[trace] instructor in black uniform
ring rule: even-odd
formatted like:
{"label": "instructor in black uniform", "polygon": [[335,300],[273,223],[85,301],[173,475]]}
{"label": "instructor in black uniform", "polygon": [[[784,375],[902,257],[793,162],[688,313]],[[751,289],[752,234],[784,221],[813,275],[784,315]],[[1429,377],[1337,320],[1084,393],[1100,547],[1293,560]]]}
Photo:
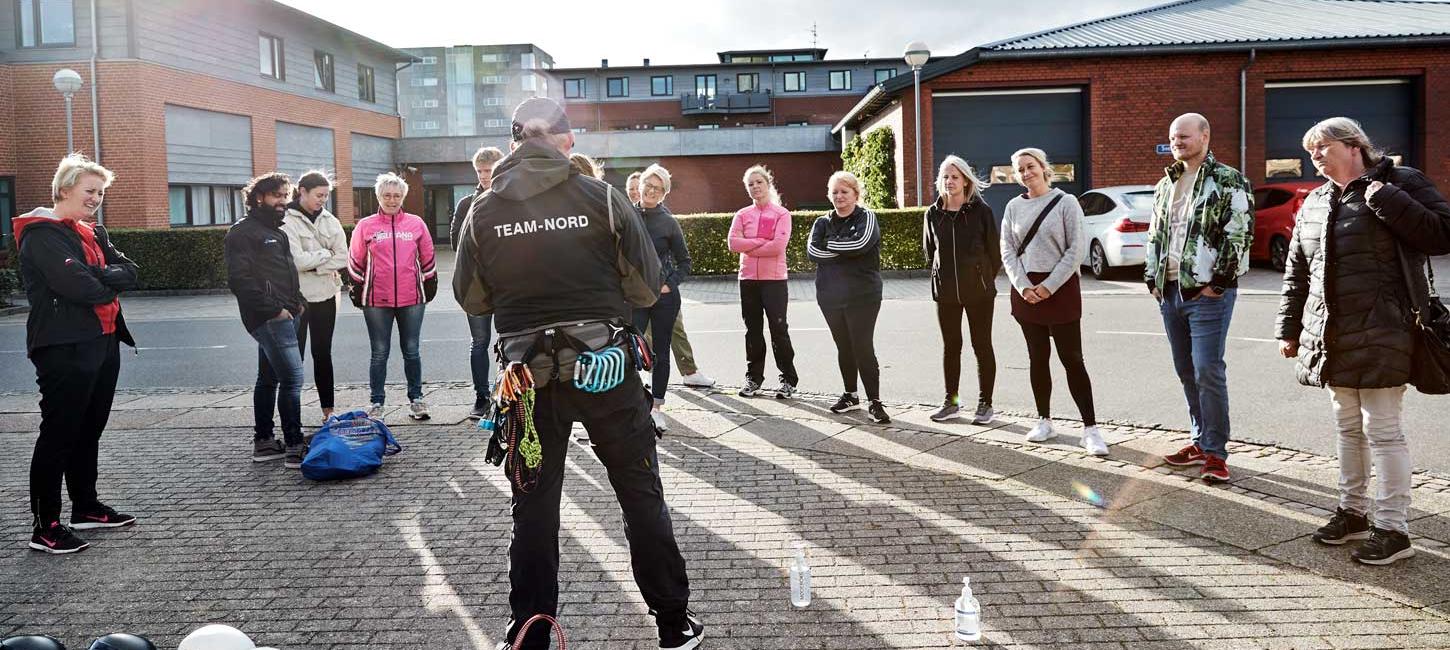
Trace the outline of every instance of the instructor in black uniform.
{"label": "instructor in black uniform", "polygon": [[[650,306],[658,299],[660,263],[637,212],[622,194],[605,183],[576,173],[567,157],[575,142],[568,120],[560,105],[543,97],[523,102],[513,115],[511,154],[496,166],[492,190],[475,200],[460,236],[453,291],[467,314],[492,314],[506,349],[510,338],[589,321],[627,322],[633,308]],[[704,627],[688,608],[689,587],[684,560],[676,543],[658,468],[650,400],[636,372],[629,371],[619,385],[603,393],[584,392],[573,385],[567,372],[555,378],[536,372],[535,427],[544,452],[537,483],[526,492],[513,483],[513,532],[510,548],[511,616],[506,644],[513,642],[522,624],[535,614],[557,614],[558,596],[560,500],[570,428],[581,420],[622,506],[635,580],[657,623],[660,649],[698,648]],[[530,629],[523,648],[548,648],[548,626],[537,624]]]}

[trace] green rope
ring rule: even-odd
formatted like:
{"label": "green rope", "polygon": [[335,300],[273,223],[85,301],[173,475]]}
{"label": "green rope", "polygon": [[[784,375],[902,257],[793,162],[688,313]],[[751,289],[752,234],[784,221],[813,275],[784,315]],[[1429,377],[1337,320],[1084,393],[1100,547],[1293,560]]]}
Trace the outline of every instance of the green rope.
{"label": "green rope", "polygon": [[532,470],[539,468],[542,462],[542,448],[534,422],[535,391],[531,388],[525,392],[521,400],[523,413],[524,435],[519,444],[519,454],[523,459],[525,467]]}

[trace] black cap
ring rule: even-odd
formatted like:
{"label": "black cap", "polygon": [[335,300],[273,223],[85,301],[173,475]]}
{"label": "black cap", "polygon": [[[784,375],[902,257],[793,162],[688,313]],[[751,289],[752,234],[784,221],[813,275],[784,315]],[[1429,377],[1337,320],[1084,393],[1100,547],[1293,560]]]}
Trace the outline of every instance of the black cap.
{"label": "black cap", "polygon": [[547,127],[545,133],[552,134],[560,134],[572,132],[571,125],[563,108],[554,100],[544,97],[537,97],[526,100],[515,109],[512,119],[512,139],[516,141],[524,140],[525,125],[531,122],[540,121],[546,123]]}
{"label": "black cap", "polygon": [[55,638],[47,635],[11,636],[0,641],[0,649],[9,650],[65,650],[65,646]]}
{"label": "black cap", "polygon": [[157,650],[156,646],[146,638],[124,633],[108,634],[93,641],[87,650]]}

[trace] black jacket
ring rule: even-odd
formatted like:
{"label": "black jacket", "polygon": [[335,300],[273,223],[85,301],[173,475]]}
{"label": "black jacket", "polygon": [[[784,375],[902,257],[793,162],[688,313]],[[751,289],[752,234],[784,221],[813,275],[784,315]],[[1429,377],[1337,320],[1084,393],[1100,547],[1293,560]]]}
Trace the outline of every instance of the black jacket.
{"label": "black jacket", "polygon": [[[1298,213],[1290,247],[1277,322],[1276,338],[1298,340],[1297,376],[1304,385],[1368,389],[1401,386],[1409,380],[1412,346],[1410,299],[1398,257],[1403,249],[1411,269],[1423,269],[1427,255],[1450,254],[1450,205],[1423,174],[1415,169],[1395,166],[1386,158],[1341,190],[1330,181],[1309,194]],[[1364,197],[1368,184],[1375,179],[1387,184],[1367,202]],[[1429,290],[1423,272],[1410,276],[1418,293]]]}
{"label": "black jacket", "polygon": [[551,324],[577,320],[630,319],[631,307],[648,307],[657,300],[660,288],[659,259],[640,217],[622,193],[602,181],[578,174],[559,150],[528,141],[497,164],[491,190],[473,200],[466,230],[461,231],[453,283],[456,298],[468,314],[494,314],[499,333],[521,332]]}
{"label": "black jacket", "polygon": [[305,300],[300,292],[298,275],[291,256],[288,238],[281,228],[282,216],[267,210],[254,209],[229,229],[224,241],[229,288],[236,298],[244,327],[250,333],[285,309],[295,317],[301,314],[305,306]]}
{"label": "black jacket", "polygon": [[[94,226],[96,241],[105,256],[104,267],[87,265],[81,236],[52,216],[15,218],[16,234],[19,245],[19,275],[31,307],[27,319],[26,345],[28,356],[43,347],[81,342],[102,336],[102,324],[95,310],[97,305],[106,305],[117,299],[119,292],[137,288],[139,267],[114,248],[104,227],[98,224]],[[135,342],[118,310],[114,332],[118,340],[134,347]]]}
{"label": "black jacket", "polygon": [[923,248],[930,271],[933,300],[943,303],[964,304],[993,299],[997,294],[995,280],[1004,265],[999,250],[999,222],[991,208],[978,196],[956,211],[946,211],[941,198],[928,208],[923,218]]}
{"label": "black jacket", "polygon": [[882,282],[880,274],[880,229],[874,212],[858,205],[853,213],[845,217],[838,217],[834,210],[818,218],[813,225],[807,245],[808,257],[817,264],[816,280],[817,302],[822,308],[833,309],[877,303],[882,300]]}
{"label": "black jacket", "polygon": [[476,188],[474,193],[463,197],[457,202],[450,221],[449,238],[450,247],[456,252],[459,247],[459,235],[464,221],[470,210],[475,198],[484,191],[481,185]]}
{"label": "black jacket", "polygon": [[661,204],[653,208],[636,207],[640,214],[655,249],[660,258],[662,282],[670,287],[671,291],[677,291],[680,283],[690,273],[691,261],[682,230],[678,222],[669,210]]}

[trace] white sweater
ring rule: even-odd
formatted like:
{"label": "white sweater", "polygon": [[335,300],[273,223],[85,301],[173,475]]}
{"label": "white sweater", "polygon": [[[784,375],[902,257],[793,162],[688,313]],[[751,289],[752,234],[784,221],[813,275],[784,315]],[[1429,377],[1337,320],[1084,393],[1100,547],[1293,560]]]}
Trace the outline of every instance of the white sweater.
{"label": "white sweater", "polygon": [[[1001,252],[1005,270],[1013,287],[1020,293],[1035,285],[1028,278],[1028,272],[1051,273],[1041,284],[1054,293],[1078,271],[1085,255],[1086,244],[1082,226],[1083,212],[1076,197],[1054,188],[1042,196],[1028,199],[1024,194],[1014,198],[1006,206],[1001,231]],[[1021,256],[1016,255],[1017,249],[1043,209],[1059,194],[1062,198],[1044,220],[1038,231]]]}
{"label": "white sweater", "polygon": [[301,294],[309,302],[321,302],[335,298],[341,286],[339,271],[349,266],[349,252],[347,238],[339,220],[324,208],[314,221],[295,209],[288,208],[281,228],[287,236],[294,263],[298,270]]}

